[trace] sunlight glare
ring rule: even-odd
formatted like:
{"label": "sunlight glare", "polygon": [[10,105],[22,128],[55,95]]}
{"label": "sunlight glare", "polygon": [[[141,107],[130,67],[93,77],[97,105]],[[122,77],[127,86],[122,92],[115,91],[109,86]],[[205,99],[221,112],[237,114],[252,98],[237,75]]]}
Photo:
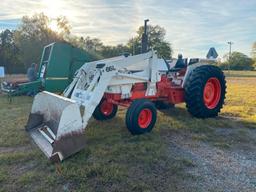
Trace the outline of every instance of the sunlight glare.
{"label": "sunlight glare", "polygon": [[54,19],[58,17],[59,16],[63,15],[62,5],[64,1],[58,0],[43,0],[43,3],[45,8],[44,13],[49,17],[53,19],[54,17]]}
{"label": "sunlight glare", "polygon": [[65,1],[57,0],[43,0],[44,11],[43,11],[45,15],[47,15],[50,19],[49,27],[54,31],[59,32],[59,28],[56,20],[57,18],[64,15],[68,16],[67,13],[65,13],[63,9]]}
{"label": "sunlight glare", "polygon": [[58,32],[59,32],[59,29],[58,24],[56,20],[51,20],[49,26],[51,29],[52,30]]}

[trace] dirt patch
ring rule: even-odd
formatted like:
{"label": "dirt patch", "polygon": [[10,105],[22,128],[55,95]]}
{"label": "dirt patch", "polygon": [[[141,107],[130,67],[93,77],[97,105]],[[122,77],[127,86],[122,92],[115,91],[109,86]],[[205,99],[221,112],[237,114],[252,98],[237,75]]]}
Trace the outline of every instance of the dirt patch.
{"label": "dirt patch", "polygon": [[[191,166],[187,168],[186,172],[196,178],[191,182],[185,182],[188,190],[193,189],[193,188],[199,191],[256,191],[256,165],[255,150],[244,150],[237,145],[227,149],[223,149],[213,146],[207,142],[192,139],[191,134],[185,134],[173,133],[165,137],[168,138],[170,155],[173,157],[186,159],[192,162],[194,166]],[[216,129],[216,132],[227,134],[237,131],[236,129]],[[250,131],[250,135],[256,139],[256,132],[253,130],[247,130]],[[247,147],[256,149],[256,145],[252,143]]]}

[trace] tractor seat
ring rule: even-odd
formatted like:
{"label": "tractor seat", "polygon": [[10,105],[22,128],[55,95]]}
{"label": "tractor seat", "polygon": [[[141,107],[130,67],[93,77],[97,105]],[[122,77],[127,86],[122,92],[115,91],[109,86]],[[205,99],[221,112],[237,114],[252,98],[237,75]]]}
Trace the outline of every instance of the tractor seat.
{"label": "tractor seat", "polygon": [[183,61],[187,59],[183,59],[179,58],[176,63],[174,67],[175,68],[185,68],[186,67],[186,63],[185,62],[187,61]]}
{"label": "tractor seat", "polygon": [[180,71],[180,70],[185,68],[187,65],[187,59],[185,59],[179,58],[173,68],[169,69],[170,72],[176,72]]}

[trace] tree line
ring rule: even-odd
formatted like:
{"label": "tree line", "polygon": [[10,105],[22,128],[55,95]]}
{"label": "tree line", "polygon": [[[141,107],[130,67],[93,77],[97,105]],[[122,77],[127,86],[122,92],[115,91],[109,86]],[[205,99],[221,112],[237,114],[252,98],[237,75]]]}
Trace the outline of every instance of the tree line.
{"label": "tree line", "polygon": [[[30,17],[26,16],[23,17],[20,24],[17,29],[13,30],[6,29],[0,33],[0,66],[4,66],[6,70],[6,73],[24,73],[29,66],[34,62],[39,64],[43,48],[43,47],[53,42],[66,42],[71,44],[76,47],[83,49],[92,55],[94,59],[108,58],[120,55],[126,52],[137,54],[141,52],[141,45],[140,41],[144,27],[139,27],[135,37],[128,40],[127,44],[119,44],[115,46],[105,45],[99,38],[81,37],[71,34],[71,26],[65,17],[59,17],[53,21],[57,24],[58,30],[54,31],[51,27],[52,20],[41,12],[40,14],[36,14]],[[155,26],[149,26],[148,33],[149,31],[149,46],[157,50],[159,55],[169,59],[172,55],[172,51],[171,44],[165,40],[165,36],[166,32],[164,28],[157,25]]]}
{"label": "tree line", "polygon": [[[76,47],[83,49],[92,55],[94,59],[107,58],[120,55],[126,52],[134,54],[139,54],[141,51],[141,38],[144,30],[143,26],[139,27],[137,31],[136,36],[130,39],[124,44],[119,44],[115,46],[105,45],[99,38],[81,37],[71,34],[71,26],[65,17],[59,17],[53,21],[57,24],[58,31],[54,31],[51,27],[52,20],[41,12],[40,14],[36,14],[30,17],[26,16],[23,17],[20,24],[17,29],[13,30],[6,29],[0,33],[0,66],[4,66],[6,70],[6,73],[25,73],[27,68],[34,62],[39,64],[43,48],[43,47],[53,42],[66,42],[71,44]],[[153,48],[158,52],[159,56],[169,59],[172,57],[173,50],[171,45],[165,38],[166,32],[164,28],[158,25],[153,26],[149,24],[148,28],[149,38],[149,47]],[[252,58],[251,58],[240,52],[233,52],[230,57],[226,55],[224,61],[217,64],[223,69],[242,70],[251,70],[255,69],[256,57],[256,41],[252,48]]]}
{"label": "tree line", "polygon": [[255,42],[252,47],[252,51],[251,53],[252,57],[250,57],[240,52],[235,51],[230,54],[232,55],[227,54],[223,57],[224,61],[223,62],[219,61],[218,64],[221,69],[226,70],[256,70],[256,42]]}

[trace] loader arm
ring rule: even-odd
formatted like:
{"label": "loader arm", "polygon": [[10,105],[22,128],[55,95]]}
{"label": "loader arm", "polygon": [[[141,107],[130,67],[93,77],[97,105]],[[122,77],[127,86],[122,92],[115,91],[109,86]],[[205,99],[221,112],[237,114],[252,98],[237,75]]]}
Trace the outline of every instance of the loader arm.
{"label": "loader arm", "polygon": [[[136,80],[134,82],[142,81],[144,82],[149,80],[150,76],[144,78],[140,76],[126,73],[121,70],[133,64],[141,62],[145,62],[149,65],[151,64],[150,60],[153,56],[153,51],[149,52],[144,54],[128,57],[117,57],[103,60],[95,62],[86,63],[78,72],[72,83],[68,90],[65,91],[64,95],[70,95],[70,98],[80,105],[84,107],[84,114],[82,118],[83,122],[83,127],[86,127],[89,119],[97,106],[100,102],[103,96],[113,77],[118,77],[122,79],[132,79]],[[131,80],[125,82],[131,83]],[[117,83],[120,84],[120,82]]]}

